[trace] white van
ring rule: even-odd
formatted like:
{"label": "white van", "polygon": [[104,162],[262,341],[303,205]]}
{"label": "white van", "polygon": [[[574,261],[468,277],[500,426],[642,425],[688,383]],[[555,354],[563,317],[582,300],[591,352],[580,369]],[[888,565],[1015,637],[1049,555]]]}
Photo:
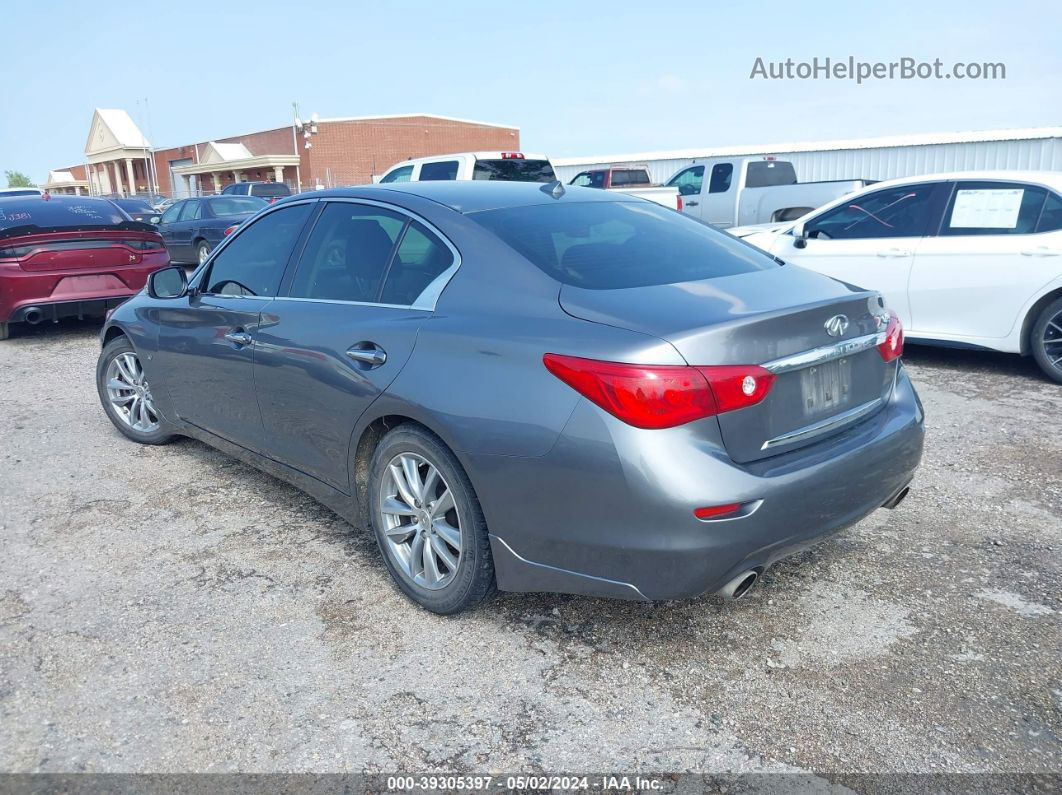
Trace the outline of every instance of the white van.
{"label": "white van", "polygon": [[406,160],[391,167],[377,182],[382,183],[441,180],[459,181],[478,180],[517,181],[547,183],[557,180],[552,166],[546,155],[517,152],[468,152]]}

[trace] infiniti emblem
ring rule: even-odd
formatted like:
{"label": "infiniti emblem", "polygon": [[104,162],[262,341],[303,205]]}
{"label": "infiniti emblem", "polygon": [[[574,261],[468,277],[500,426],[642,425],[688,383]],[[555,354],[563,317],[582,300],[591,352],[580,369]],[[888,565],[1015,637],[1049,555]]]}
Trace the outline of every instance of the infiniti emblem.
{"label": "infiniti emblem", "polygon": [[840,337],[845,333],[849,325],[849,320],[845,314],[839,314],[830,318],[825,322],[824,327],[828,335],[835,337]]}

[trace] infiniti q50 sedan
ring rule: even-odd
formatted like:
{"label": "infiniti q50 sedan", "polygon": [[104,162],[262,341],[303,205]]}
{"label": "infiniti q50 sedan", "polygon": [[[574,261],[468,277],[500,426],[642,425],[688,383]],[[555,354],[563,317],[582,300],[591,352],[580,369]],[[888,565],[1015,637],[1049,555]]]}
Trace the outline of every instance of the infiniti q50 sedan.
{"label": "infiniti q50 sedan", "polygon": [[795,550],[905,497],[923,449],[923,410],[901,363],[902,329],[879,295],[788,264],[680,214],[634,197],[556,184],[413,182],[301,194],[276,203],[242,224],[188,279],[179,267],[154,273],[145,291],[114,311],[104,328],[96,381],[104,410],[120,432],[139,443],[160,444],[181,435],[195,437],[301,487],[357,526],[372,528],[389,572],[403,592],[428,610],[449,614],[470,607],[497,590],[561,592],[658,601],[713,592],[740,598],[768,566]]}

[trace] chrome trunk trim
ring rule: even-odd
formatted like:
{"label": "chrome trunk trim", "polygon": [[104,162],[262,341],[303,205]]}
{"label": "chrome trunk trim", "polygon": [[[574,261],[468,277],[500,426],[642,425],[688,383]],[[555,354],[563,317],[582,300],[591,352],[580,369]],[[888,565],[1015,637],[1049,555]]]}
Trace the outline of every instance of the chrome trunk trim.
{"label": "chrome trunk trim", "polygon": [[885,335],[882,331],[795,354],[770,361],[761,366],[775,374],[779,374],[821,364],[830,361],[859,353],[880,344],[885,341]]}
{"label": "chrome trunk trim", "polygon": [[876,398],[868,402],[842,413],[813,424],[779,436],[769,440],[763,443],[761,450],[766,450],[818,435],[835,429],[841,426],[852,422],[877,410],[883,403],[882,398]]}

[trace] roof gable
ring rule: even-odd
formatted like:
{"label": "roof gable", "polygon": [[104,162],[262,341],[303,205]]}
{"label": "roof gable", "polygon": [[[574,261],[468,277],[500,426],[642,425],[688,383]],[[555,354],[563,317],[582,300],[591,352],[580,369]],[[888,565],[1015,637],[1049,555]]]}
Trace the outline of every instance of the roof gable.
{"label": "roof gable", "polygon": [[85,154],[88,155],[120,148],[132,148],[141,149],[150,148],[150,144],[125,110],[117,109],[101,109],[97,108],[94,112],[87,141],[85,147]]}
{"label": "roof gable", "polygon": [[254,157],[243,143],[219,143],[211,140],[200,153],[200,164],[211,164],[250,159]]}

